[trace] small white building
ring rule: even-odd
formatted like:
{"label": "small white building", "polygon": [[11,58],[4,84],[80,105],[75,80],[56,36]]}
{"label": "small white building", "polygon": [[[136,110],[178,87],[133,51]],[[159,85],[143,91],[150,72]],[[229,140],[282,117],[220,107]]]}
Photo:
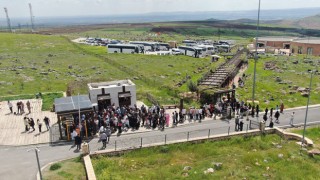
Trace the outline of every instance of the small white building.
{"label": "small white building", "polygon": [[93,105],[96,110],[100,109],[105,108],[114,104],[116,107],[125,105],[128,106],[134,106],[136,103],[136,87],[134,83],[130,80],[116,80],[118,81],[104,82],[94,83],[90,83],[88,84],[89,92],[89,97]]}

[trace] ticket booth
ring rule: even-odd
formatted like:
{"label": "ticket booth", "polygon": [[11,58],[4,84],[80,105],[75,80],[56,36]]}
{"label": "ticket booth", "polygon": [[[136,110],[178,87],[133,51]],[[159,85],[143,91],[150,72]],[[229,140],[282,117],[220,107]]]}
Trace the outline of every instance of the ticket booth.
{"label": "ticket booth", "polygon": [[[54,102],[55,108],[55,113],[57,114],[59,131],[61,140],[65,139],[66,140],[70,140],[72,139],[70,134],[73,130],[74,129],[78,130],[78,134],[81,130],[82,134],[83,132],[82,136],[88,137],[88,126],[87,119],[90,118],[90,115],[93,115],[93,107],[88,95],[80,95],[76,96],[72,96],[60,98],[56,98]],[[84,120],[83,118],[82,120],[83,115],[86,115]]]}

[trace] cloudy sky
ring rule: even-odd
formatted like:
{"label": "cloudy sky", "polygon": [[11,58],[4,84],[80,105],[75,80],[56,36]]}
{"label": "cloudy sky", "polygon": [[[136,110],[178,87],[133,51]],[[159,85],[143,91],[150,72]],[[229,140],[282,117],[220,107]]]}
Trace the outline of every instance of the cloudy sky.
{"label": "cloudy sky", "polygon": [[[0,5],[8,8],[10,17],[24,17],[29,15],[28,3],[32,3],[34,15],[38,17],[49,16],[67,16],[90,15],[110,15],[133,14],[138,14],[154,12],[164,12],[187,11],[225,11],[248,10],[257,9],[258,4],[258,0],[0,0]],[[308,7],[320,7],[320,0],[261,0],[261,9],[284,9]],[[0,18],[4,18],[5,16],[3,9],[0,14]]]}

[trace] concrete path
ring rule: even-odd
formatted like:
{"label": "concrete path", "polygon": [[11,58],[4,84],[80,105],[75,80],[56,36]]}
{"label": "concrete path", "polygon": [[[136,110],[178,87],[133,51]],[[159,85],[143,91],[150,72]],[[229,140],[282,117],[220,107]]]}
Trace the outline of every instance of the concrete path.
{"label": "concrete path", "polygon": [[[28,111],[26,105],[25,106],[25,113],[21,115],[17,115],[11,114],[8,106],[6,102],[0,102],[0,145],[14,145],[14,146],[35,144],[46,143],[50,142],[50,134],[47,130],[43,121],[43,119],[46,115],[50,120],[50,124],[57,123],[57,117],[55,113],[46,111],[41,111],[42,103],[42,99],[29,99],[31,106],[31,113],[27,115]],[[39,129],[36,123],[34,132],[28,131],[30,132],[25,132],[25,128],[23,118],[26,116],[34,119],[35,123],[38,118],[42,123],[42,133],[39,133]],[[17,112],[17,108],[16,103],[19,101],[11,101],[13,105],[13,112]],[[22,100],[23,103],[26,104],[27,100]]]}

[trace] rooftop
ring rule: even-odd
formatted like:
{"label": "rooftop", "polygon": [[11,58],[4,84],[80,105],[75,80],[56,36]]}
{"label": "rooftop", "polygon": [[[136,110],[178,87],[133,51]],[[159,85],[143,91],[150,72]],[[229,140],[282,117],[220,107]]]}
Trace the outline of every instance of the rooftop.
{"label": "rooftop", "polygon": [[299,38],[301,39],[296,39],[292,41],[295,42],[310,44],[320,44],[320,38]]}
{"label": "rooftop", "polygon": [[88,84],[89,89],[96,89],[104,87],[104,88],[108,87],[123,86],[133,86],[135,85],[132,81],[128,79],[129,80],[119,80],[107,82],[91,83]]}
{"label": "rooftop", "polygon": [[88,96],[89,95],[80,95],[76,96],[73,96],[60,98],[56,98],[54,103],[55,105],[55,111],[57,114],[70,113],[79,111],[79,108],[81,112],[82,111],[92,110],[92,104]]}
{"label": "rooftop", "polygon": [[258,37],[258,41],[294,41],[292,40],[297,39],[297,37],[283,36],[269,36],[265,37]]}

